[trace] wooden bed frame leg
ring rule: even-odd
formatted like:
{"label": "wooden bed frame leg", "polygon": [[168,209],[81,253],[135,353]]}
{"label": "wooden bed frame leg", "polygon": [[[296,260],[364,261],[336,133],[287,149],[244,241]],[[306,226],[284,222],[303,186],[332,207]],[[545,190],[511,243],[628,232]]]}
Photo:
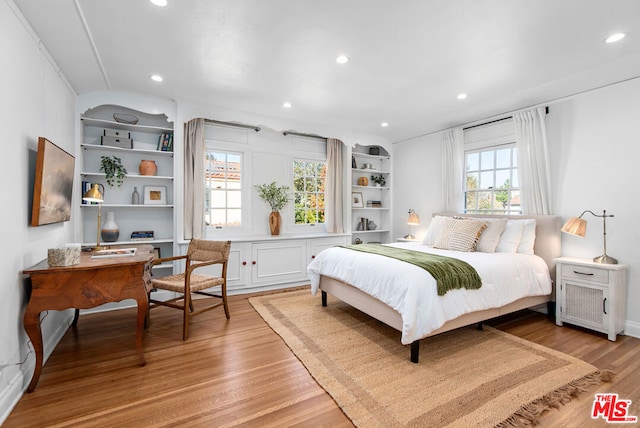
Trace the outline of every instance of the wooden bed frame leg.
{"label": "wooden bed frame leg", "polygon": [[321,291],[322,302],[322,306],[324,307],[327,307],[327,293],[325,291]]}
{"label": "wooden bed frame leg", "polygon": [[477,326],[477,330],[481,331],[483,330],[483,326],[482,322],[478,322]]}
{"label": "wooden bed frame leg", "polygon": [[411,343],[411,362],[416,363],[420,362],[419,361],[419,340],[416,340]]}

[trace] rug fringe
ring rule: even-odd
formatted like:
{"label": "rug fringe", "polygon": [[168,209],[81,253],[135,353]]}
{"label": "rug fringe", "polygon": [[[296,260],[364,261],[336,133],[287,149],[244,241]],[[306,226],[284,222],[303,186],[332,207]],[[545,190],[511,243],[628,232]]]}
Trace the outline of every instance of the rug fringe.
{"label": "rug fringe", "polygon": [[544,412],[553,408],[558,408],[572,400],[580,393],[586,391],[587,387],[606,382],[611,382],[614,376],[613,372],[609,370],[599,370],[569,383],[523,406],[507,419],[497,425],[496,428],[516,428],[534,426],[539,422],[540,417]]}

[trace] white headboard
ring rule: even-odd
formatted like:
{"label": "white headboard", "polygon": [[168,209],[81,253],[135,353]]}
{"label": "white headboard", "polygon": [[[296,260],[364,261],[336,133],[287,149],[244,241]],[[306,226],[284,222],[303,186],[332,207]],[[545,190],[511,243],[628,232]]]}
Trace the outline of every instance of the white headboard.
{"label": "white headboard", "polygon": [[551,277],[555,282],[555,263],[554,259],[561,256],[561,217],[553,215],[533,215],[529,216],[523,215],[503,215],[481,214],[438,213],[432,215],[449,216],[458,216],[476,218],[497,218],[520,219],[536,219],[536,238],[534,246],[534,253],[544,259],[548,266]]}

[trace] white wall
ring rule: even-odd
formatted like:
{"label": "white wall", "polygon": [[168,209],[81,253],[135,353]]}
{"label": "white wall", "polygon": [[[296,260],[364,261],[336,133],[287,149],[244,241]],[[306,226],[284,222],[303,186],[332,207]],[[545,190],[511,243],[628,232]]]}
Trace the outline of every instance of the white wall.
{"label": "white wall", "polygon": [[[640,78],[549,103],[550,111],[546,118],[550,155],[553,195],[552,210],[565,220],[587,209],[601,214],[603,209],[616,217],[607,221],[607,254],[629,265],[627,293],[627,334],[640,337],[640,290],[638,283],[640,272],[640,201],[633,192],[638,174],[638,160],[640,156],[640,145],[637,141],[637,122],[640,109]],[[441,210],[442,177],[441,170],[441,153],[442,133],[436,133],[394,145],[394,208],[396,237],[406,234],[406,210],[413,207],[421,217],[421,225],[414,229],[416,237],[423,238],[432,213]],[[585,239],[562,234],[563,255],[590,258],[602,254],[602,219],[587,215],[588,229]]]}
{"label": "white wall", "polygon": [[[23,330],[22,317],[25,307],[27,282],[21,272],[46,257],[47,249],[72,241],[74,217],[70,222],[34,227],[29,226],[33,188],[36,149],[38,137],[44,136],[70,153],[75,154],[74,125],[75,95],[48,59],[48,55],[40,50],[37,41],[12,2],[2,1],[0,5],[0,50],[3,54],[4,65],[0,69],[0,115],[3,124],[2,153],[2,179],[0,185],[3,204],[0,216],[3,226],[0,263],[0,401],[0,423],[4,420],[30,380],[34,359],[32,348]],[[42,328],[45,344],[45,356],[52,351],[52,346],[66,329],[72,314],[52,311],[44,315]]]}

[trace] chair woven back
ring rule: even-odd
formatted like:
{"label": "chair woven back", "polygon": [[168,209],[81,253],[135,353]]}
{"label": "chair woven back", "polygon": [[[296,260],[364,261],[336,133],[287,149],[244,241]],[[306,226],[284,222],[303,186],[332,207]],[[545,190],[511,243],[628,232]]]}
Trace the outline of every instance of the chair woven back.
{"label": "chair woven back", "polygon": [[231,241],[215,241],[199,239],[192,239],[189,245],[187,253],[188,260],[191,262],[196,261],[196,262],[209,261],[226,262],[229,256]]}

